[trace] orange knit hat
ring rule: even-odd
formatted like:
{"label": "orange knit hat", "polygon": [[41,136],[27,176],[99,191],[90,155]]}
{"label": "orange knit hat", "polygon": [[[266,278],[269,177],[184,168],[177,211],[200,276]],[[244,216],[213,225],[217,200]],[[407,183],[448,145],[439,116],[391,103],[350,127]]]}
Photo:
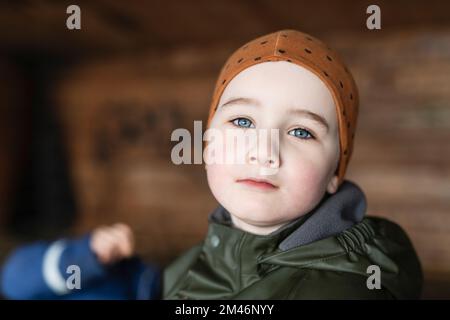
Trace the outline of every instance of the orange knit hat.
{"label": "orange knit hat", "polygon": [[216,110],[221,96],[228,83],[243,70],[256,64],[269,61],[286,61],[297,64],[308,69],[319,77],[331,91],[335,103],[339,128],[340,150],[339,164],[336,172],[339,179],[339,186],[342,182],[352,153],[359,105],[358,89],[352,76],[343,62],[339,55],[318,39],[296,30],[282,30],[255,39],[247,43],[233,53],[226,62],[221,71],[214,90],[207,123],[208,128]]}

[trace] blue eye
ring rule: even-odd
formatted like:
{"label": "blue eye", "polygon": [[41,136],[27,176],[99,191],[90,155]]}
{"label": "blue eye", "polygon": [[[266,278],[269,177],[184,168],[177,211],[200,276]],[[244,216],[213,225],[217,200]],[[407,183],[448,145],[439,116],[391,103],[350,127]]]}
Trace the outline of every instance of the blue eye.
{"label": "blue eye", "polygon": [[307,140],[313,138],[314,138],[312,134],[307,130],[300,128],[296,128],[298,129],[294,129],[288,132],[288,134],[292,135],[298,138]]}
{"label": "blue eye", "polygon": [[232,121],[232,123],[236,126],[246,128],[251,128],[253,126],[254,129],[254,126],[250,120],[246,118],[237,118]]}

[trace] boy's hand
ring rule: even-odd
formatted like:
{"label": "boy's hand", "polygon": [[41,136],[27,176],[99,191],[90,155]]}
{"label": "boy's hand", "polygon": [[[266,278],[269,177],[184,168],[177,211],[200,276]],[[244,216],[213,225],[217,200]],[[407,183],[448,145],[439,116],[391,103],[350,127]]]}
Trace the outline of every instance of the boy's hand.
{"label": "boy's hand", "polygon": [[102,264],[111,264],[128,257],[132,256],[134,253],[134,236],[132,231],[129,226],[121,223],[118,223],[111,226],[103,226],[96,229],[92,232],[90,243],[91,250],[95,253],[97,257]]}

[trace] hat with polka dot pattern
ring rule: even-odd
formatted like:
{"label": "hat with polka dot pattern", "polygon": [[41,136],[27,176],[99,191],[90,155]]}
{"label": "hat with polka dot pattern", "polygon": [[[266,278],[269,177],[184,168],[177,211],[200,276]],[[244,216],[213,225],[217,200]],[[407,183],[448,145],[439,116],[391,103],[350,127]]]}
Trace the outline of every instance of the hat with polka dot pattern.
{"label": "hat with polka dot pattern", "polygon": [[331,91],[335,103],[339,129],[340,151],[339,165],[336,173],[339,179],[339,186],[342,182],[352,153],[359,105],[358,89],[352,76],[340,56],[321,41],[314,37],[296,30],[281,30],[255,39],[247,43],[238,49],[230,56],[221,70],[214,90],[208,118],[207,126],[208,128],[216,110],[221,96],[228,83],[243,70],[255,64],[270,61],[285,61],[297,64],[308,69],[319,77]]}

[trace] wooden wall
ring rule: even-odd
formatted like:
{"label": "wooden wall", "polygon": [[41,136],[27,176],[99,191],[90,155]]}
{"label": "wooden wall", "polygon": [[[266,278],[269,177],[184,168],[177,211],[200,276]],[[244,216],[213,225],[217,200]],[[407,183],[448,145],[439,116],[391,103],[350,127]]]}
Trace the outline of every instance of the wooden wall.
{"label": "wooden wall", "polygon": [[[426,276],[424,297],[450,298],[450,25],[450,1],[377,1],[382,9],[382,31],[368,31],[365,27],[365,10],[370,1],[258,1],[218,1],[213,5],[208,1],[156,1],[146,6],[138,2],[80,1],[84,21],[82,32],[68,32],[63,26],[66,16],[64,3],[50,1],[0,3],[0,48],[11,57],[54,58],[67,63],[58,67],[58,78],[53,79],[48,95],[55,106],[68,156],[79,216],[73,232],[81,233],[101,224],[123,221],[129,223],[137,234],[139,252],[148,258],[165,264],[203,238],[207,227],[207,216],[216,205],[206,183],[203,166],[175,166],[170,161],[172,129],[181,127],[193,131],[193,120],[205,120],[215,80],[222,64],[233,50],[254,37],[283,28],[295,28],[317,36],[339,51],[347,62],[360,88],[361,106],[354,153],[347,176],[365,190],[369,204],[369,214],[387,217],[406,229],[419,253]],[[25,132],[11,120],[11,98],[0,107],[0,206],[5,205],[14,186],[10,181],[13,176],[15,136],[11,132]],[[2,71],[0,75],[0,98],[16,90],[24,97],[27,91]]]}
{"label": "wooden wall", "polygon": [[360,184],[368,194],[369,214],[383,216],[395,221],[407,230],[419,254],[426,275],[425,297],[450,296],[450,29],[429,31],[398,32],[381,37],[374,42],[359,38],[357,48],[353,52],[351,43],[345,48],[361,91],[361,110],[357,132],[355,152],[348,176]]}
{"label": "wooden wall", "polygon": [[139,251],[154,260],[166,262],[201,239],[207,227],[207,215],[216,205],[208,190],[203,166],[177,166],[172,163],[170,157],[172,147],[177,142],[171,142],[171,134],[174,129],[185,128],[193,133],[193,120],[205,120],[214,79],[209,67],[215,64],[206,53],[183,51],[164,56],[153,53],[113,58],[76,67],[69,71],[55,90],[58,109],[65,132],[73,178],[81,215],[78,230],[87,230],[102,223],[121,221],[131,224],[137,235]]}
{"label": "wooden wall", "polygon": [[[163,57],[154,52],[113,58],[78,66],[67,72],[65,79],[56,91],[71,153],[73,174],[83,215],[82,229],[102,222],[120,220],[133,224],[141,240],[140,252],[164,262],[169,261],[183,250],[202,239],[207,227],[206,217],[216,204],[208,190],[202,166],[176,166],[170,163],[170,134],[174,128],[182,127],[193,131],[193,120],[205,120],[210,97],[217,72],[230,49],[224,48],[181,49],[171,52]],[[450,29],[432,32],[400,32],[369,39],[365,39],[353,34],[328,36],[327,41],[343,55],[353,73],[360,88],[361,106],[354,156],[349,167],[348,178],[359,184],[366,192],[369,204],[369,214],[386,217],[398,223],[407,230],[421,258],[427,281],[425,297],[450,295],[450,217],[450,102]]]}

